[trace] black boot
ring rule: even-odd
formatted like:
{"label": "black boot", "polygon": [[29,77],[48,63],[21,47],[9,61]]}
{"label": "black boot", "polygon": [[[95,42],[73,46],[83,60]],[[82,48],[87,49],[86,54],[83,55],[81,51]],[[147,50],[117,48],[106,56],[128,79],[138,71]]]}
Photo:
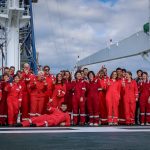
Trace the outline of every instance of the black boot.
{"label": "black boot", "polygon": [[36,127],[36,124],[30,124],[30,127]]}
{"label": "black boot", "polygon": [[24,126],[20,123],[18,123],[14,126],[17,127],[22,127]]}

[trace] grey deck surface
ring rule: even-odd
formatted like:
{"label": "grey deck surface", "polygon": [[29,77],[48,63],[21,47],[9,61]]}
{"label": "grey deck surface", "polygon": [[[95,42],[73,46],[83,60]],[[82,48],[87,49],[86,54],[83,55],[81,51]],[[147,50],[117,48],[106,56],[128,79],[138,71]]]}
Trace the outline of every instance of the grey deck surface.
{"label": "grey deck surface", "polygon": [[69,127],[71,128],[15,128],[0,128],[0,150],[58,150],[94,150],[150,150],[150,127],[140,127],[136,126],[134,127],[101,127],[93,128],[89,127],[75,128]]}

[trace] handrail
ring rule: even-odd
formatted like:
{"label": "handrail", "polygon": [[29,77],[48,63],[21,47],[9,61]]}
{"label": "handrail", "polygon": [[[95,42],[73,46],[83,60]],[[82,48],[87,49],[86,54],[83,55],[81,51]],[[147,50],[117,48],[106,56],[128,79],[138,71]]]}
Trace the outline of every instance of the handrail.
{"label": "handrail", "polygon": [[28,4],[27,6],[24,2],[24,0],[22,2],[18,2],[18,0],[3,0],[5,1],[0,1],[0,14],[7,14],[8,12],[8,8],[16,7],[17,6],[19,8],[24,8],[23,16],[24,15],[25,16],[29,16],[30,14],[29,13],[29,9],[30,9]]}

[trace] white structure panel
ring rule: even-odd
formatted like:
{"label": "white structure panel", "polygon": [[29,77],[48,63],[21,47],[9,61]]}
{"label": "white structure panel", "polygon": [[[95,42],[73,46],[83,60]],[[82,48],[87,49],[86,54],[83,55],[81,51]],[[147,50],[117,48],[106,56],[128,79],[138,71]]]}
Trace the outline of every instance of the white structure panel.
{"label": "white structure panel", "polygon": [[142,54],[142,53],[149,52],[150,50],[150,36],[142,31],[136,33],[129,37],[115,44],[111,45],[110,46],[95,53],[79,61],[77,65],[79,66],[83,66],[93,64],[109,61],[118,59],[122,58],[129,57]]}

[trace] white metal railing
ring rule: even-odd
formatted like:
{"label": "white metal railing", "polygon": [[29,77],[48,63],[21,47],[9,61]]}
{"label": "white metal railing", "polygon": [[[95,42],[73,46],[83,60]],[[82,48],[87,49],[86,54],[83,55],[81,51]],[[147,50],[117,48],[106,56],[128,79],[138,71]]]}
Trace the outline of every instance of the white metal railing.
{"label": "white metal railing", "polygon": [[1,0],[0,3],[0,14],[7,14],[8,12],[8,8],[16,7],[19,8],[24,8],[23,16],[24,15],[26,16],[29,15],[29,5],[25,5],[24,2],[24,0],[21,1],[17,0]]}
{"label": "white metal railing", "polygon": [[1,0],[0,3],[0,14],[6,14],[7,12],[8,1],[6,0]]}
{"label": "white metal railing", "polygon": [[17,0],[8,0],[9,2],[9,7],[15,7],[20,8],[24,8],[24,0],[21,1]]}
{"label": "white metal railing", "polygon": [[29,10],[30,9],[29,5],[24,5],[23,9],[24,7],[24,13],[22,13],[26,16],[30,15]]}

